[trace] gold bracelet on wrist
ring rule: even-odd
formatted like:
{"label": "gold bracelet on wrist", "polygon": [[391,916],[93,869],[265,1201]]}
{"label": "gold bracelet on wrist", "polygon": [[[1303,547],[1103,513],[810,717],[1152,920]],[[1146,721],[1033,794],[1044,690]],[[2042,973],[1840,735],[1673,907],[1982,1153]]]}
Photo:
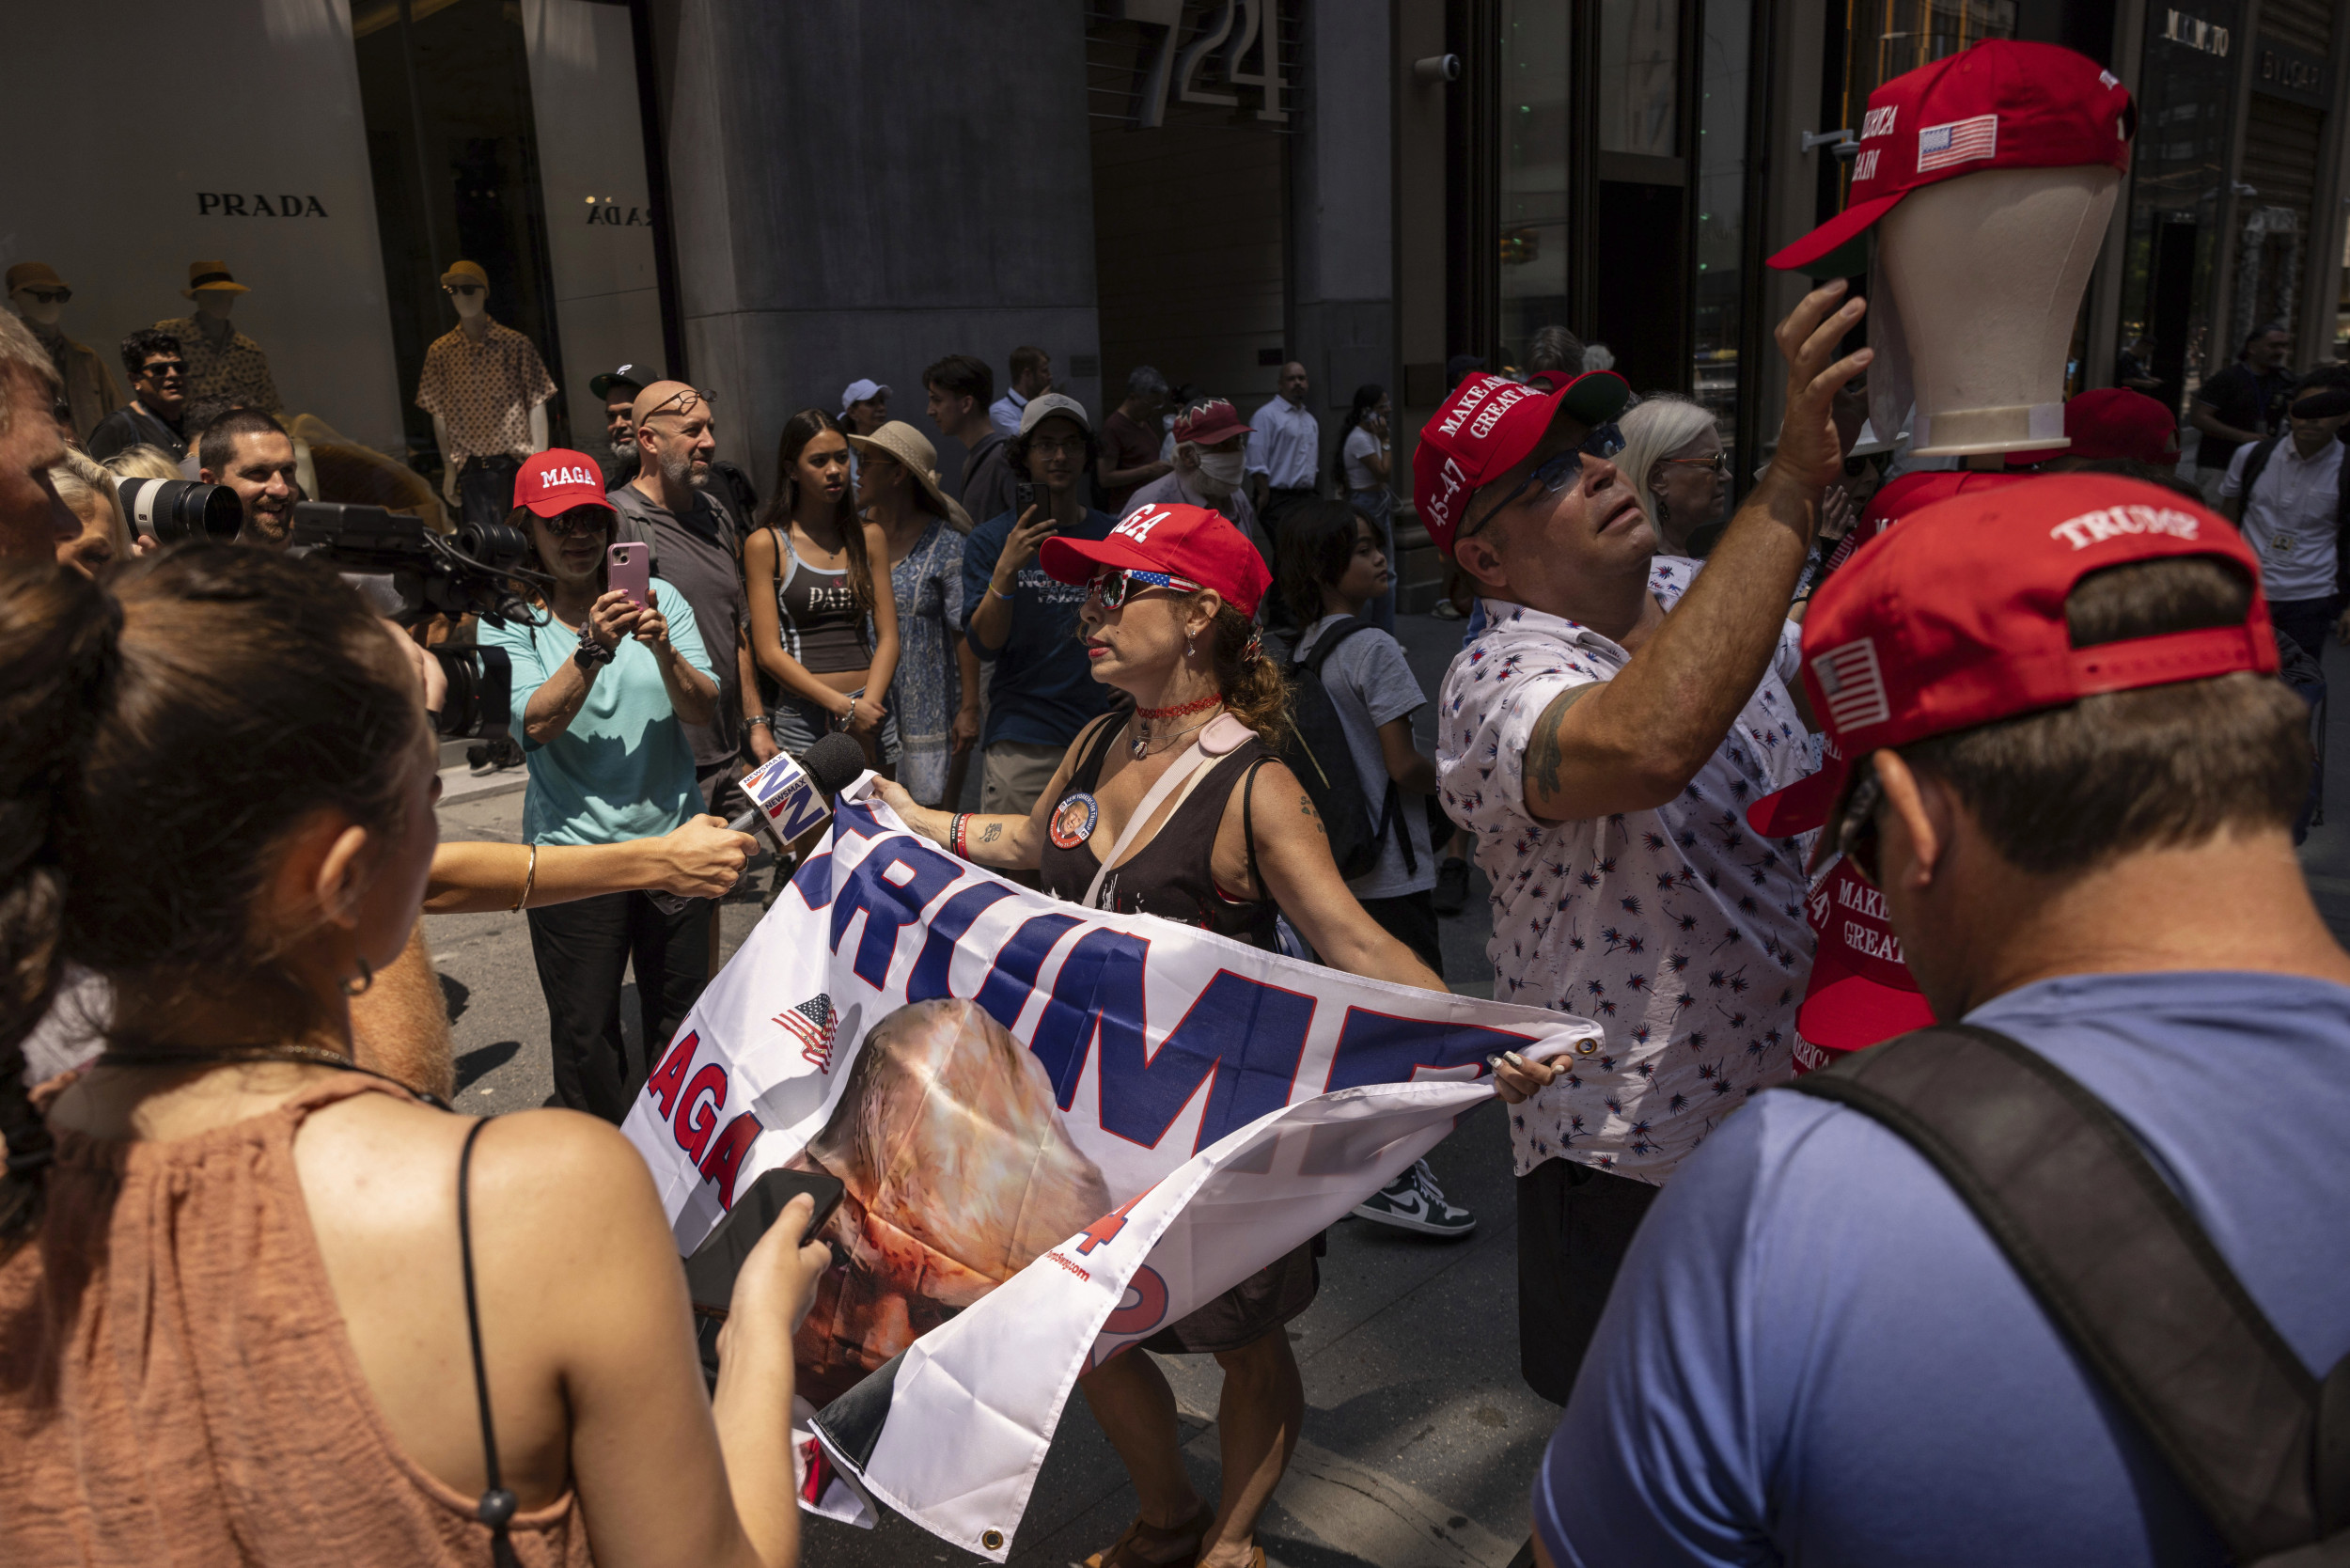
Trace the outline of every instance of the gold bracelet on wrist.
{"label": "gold bracelet on wrist", "polygon": [[535,883],[535,870],[539,845],[534,842],[528,846],[529,854],[525,881],[517,900],[509,912],[523,912]]}

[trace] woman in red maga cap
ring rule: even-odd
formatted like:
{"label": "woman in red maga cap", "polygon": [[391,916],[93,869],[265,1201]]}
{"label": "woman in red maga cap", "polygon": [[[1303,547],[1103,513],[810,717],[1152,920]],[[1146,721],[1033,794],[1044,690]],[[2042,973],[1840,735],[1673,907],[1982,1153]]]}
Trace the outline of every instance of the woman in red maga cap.
{"label": "woman in red maga cap", "polygon": [[[1051,539],[1042,548],[1042,568],[1056,580],[1089,587],[1078,620],[1093,678],[1128,693],[1136,706],[1097,719],[1079,733],[1032,812],[1025,817],[964,815],[923,808],[893,783],[878,789],[913,828],[981,866],[1038,871],[1046,892],[1098,908],[1150,914],[1274,949],[1276,917],[1284,915],[1330,966],[1442,992],[1443,981],[1365,914],[1340,877],[1308,792],[1267,746],[1288,720],[1279,669],[1260,649],[1254,617],[1271,580],[1259,554],[1230,521],[1200,507],[1155,504],[1136,510],[1098,541]],[[1149,1356],[1120,1356],[1082,1378],[1089,1403],[1137,1484],[1140,1515],[1117,1542],[1089,1560],[1107,1568],[1168,1563],[1261,1564],[1252,1529],[1295,1443],[1304,1401],[1283,1324],[1311,1302],[1318,1281],[1309,1243],[1144,1342],[1153,1352],[1215,1354],[1226,1373],[1219,1414],[1224,1466],[1220,1507],[1200,1502],[1179,1458],[1172,1392]]]}

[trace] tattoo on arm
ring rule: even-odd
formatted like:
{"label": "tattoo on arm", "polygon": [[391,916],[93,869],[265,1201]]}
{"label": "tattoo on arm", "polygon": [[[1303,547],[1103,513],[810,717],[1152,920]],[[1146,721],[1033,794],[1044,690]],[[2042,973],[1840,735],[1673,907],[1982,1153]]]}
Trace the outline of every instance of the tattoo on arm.
{"label": "tattoo on arm", "polygon": [[1565,714],[1577,701],[1597,688],[1597,682],[1570,687],[1552,699],[1538,717],[1529,739],[1525,760],[1525,776],[1545,794],[1555,798],[1560,789],[1559,774],[1565,759],[1559,732]]}
{"label": "tattoo on arm", "polygon": [[981,831],[980,842],[994,842],[1001,837],[1002,827],[1001,823],[991,823]]}
{"label": "tattoo on arm", "polygon": [[1309,795],[1301,794],[1300,803],[1301,814],[1308,820],[1317,831],[1327,837],[1327,828],[1316,812]]}

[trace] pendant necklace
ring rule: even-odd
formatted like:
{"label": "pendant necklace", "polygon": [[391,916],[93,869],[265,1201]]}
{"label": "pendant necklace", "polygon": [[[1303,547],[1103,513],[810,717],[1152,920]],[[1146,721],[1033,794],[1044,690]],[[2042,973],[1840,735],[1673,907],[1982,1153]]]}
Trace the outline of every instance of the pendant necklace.
{"label": "pendant necklace", "polygon": [[1220,695],[1213,694],[1194,701],[1167,708],[1153,709],[1137,707],[1136,711],[1136,734],[1130,745],[1131,757],[1140,760],[1151,753],[1154,741],[1169,740],[1202,727],[1212,719],[1205,719],[1175,730],[1154,735],[1152,727],[1160,722],[1220,707],[1224,701]]}

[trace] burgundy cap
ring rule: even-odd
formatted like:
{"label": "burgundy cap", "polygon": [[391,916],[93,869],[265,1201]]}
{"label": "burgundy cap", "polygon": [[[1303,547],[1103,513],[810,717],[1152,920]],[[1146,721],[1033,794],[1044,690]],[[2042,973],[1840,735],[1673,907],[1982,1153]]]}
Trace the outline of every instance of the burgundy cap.
{"label": "burgundy cap", "polygon": [[1241,614],[1253,617],[1271,581],[1261,554],[1229,519],[1205,508],[1177,504],[1143,506],[1119,523],[1100,541],[1052,537],[1042,544],[1039,561],[1047,574],[1058,582],[1083,585],[1104,567],[1157,572],[1188,579],[1214,591]]}
{"label": "burgundy cap", "polygon": [[1871,95],[1843,212],[1768,259],[1772,267],[1833,277],[1857,274],[1867,269],[1865,253],[1853,243],[1910,192],[1939,181],[1994,168],[2058,167],[2106,164],[2126,172],[2136,114],[2129,94],[2113,75],[2084,55],[2048,43],[1989,39],[1888,81]]}
{"label": "burgundy cap", "polygon": [[1588,373],[1554,389],[1548,382],[1522,384],[1496,374],[1472,375],[1461,383],[1424,427],[1414,457],[1415,504],[1421,522],[1439,549],[1449,555],[1467,505],[1474,493],[1531,455],[1560,412],[1590,428],[1614,418],[1630,400],[1629,384],[1610,370]]}
{"label": "burgundy cap", "polygon": [[613,510],[605,494],[601,469],[594,459],[575,450],[550,447],[527,458],[517,474],[512,502],[542,518],[553,518],[572,508],[592,503]]}
{"label": "burgundy cap", "polygon": [[[1824,730],[1827,757],[1819,774],[1755,803],[1747,813],[1756,830],[1777,838],[1824,825],[1842,792],[1851,763],[1874,750],[2070,703],[2085,697],[2250,671],[2275,675],[2280,660],[2255,557],[2227,521],[2163,488],[2110,476],[2060,474],[2024,478],[1986,494],[1962,495],[1929,506],[1856,555],[1814,594],[1803,629],[1803,680]],[[2064,605],[2073,588],[2090,572],[2128,562],[2190,556],[2217,557],[2238,564],[2255,586],[2246,622],[2074,649]]]}
{"label": "burgundy cap", "polygon": [[1239,435],[1250,433],[1253,428],[1244,422],[1229,400],[1214,400],[1178,416],[1171,430],[1177,442],[1214,447]]}
{"label": "burgundy cap", "polygon": [[2176,419],[2160,400],[2128,388],[2102,388],[2083,392],[2064,402],[2063,428],[2071,446],[2064,451],[2038,450],[2014,454],[2008,459],[2010,465],[2022,466],[2056,458],[2132,459],[2158,467],[2174,467],[2179,458]]}

